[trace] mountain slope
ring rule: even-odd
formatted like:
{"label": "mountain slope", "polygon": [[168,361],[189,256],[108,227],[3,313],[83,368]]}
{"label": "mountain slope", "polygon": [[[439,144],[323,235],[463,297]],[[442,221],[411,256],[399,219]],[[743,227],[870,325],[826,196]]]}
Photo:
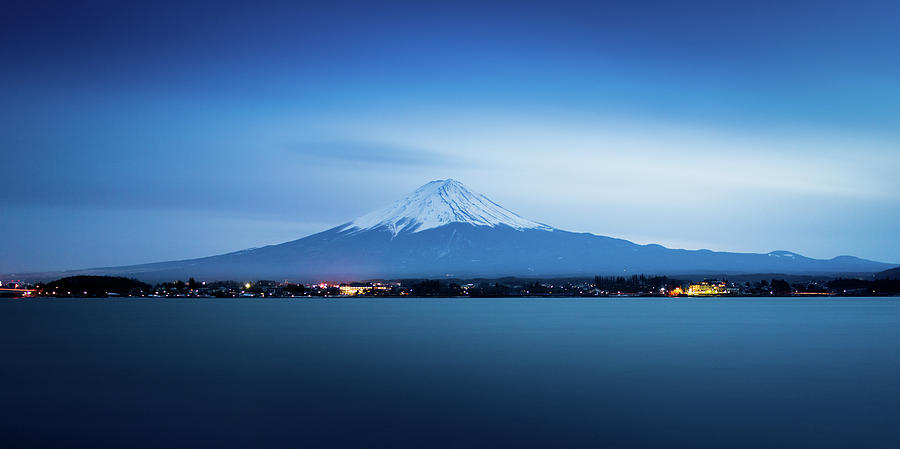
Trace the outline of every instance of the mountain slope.
{"label": "mountain slope", "polygon": [[625,240],[585,233],[568,232],[526,219],[471,191],[456,180],[430,182],[405,198],[385,208],[320,233],[286,243],[199,259],[69,272],[63,274],[106,274],[131,276],[150,281],[181,279],[191,276],[202,279],[285,279],[303,281],[417,277],[490,277],[512,275],[552,276],[649,273],[668,274],[708,272],[723,273],[790,273],[805,274],[883,271],[893,265],[846,256],[825,260],[812,259],[788,251],[754,254],[672,249],[656,245],[639,245]]}

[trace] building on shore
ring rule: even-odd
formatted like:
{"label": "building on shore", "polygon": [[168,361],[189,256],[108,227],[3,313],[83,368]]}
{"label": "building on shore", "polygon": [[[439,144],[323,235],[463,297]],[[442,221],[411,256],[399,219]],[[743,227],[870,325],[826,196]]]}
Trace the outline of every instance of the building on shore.
{"label": "building on shore", "polygon": [[372,284],[366,283],[350,283],[348,284],[340,284],[339,286],[340,294],[349,296],[365,294],[373,289]]}
{"label": "building on shore", "polygon": [[399,286],[399,283],[343,283],[338,286],[341,295],[345,295],[350,296],[371,294],[377,292],[389,293],[393,286]]}
{"label": "building on shore", "polygon": [[726,282],[704,281],[698,284],[690,284],[687,293],[688,296],[718,296],[731,294],[733,292],[727,287]]}

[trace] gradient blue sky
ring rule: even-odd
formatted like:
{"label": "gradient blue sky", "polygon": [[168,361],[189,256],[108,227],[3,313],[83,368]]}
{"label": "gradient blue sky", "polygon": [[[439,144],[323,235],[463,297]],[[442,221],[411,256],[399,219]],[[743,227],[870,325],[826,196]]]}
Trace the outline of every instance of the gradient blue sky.
{"label": "gradient blue sky", "polygon": [[295,239],[337,225],[392,201],[430,180],[452,177],[526,217],[559,227],[675,247],[758,252],[786,249],[822,259],[844,254],[900,263],[900,2],[637,2],[610,3],[365,3],[254,3],[6,2],[0,20],[0,137],[5,183],[0,193],[1,271],[26,271],[106,266],[202,256]]}

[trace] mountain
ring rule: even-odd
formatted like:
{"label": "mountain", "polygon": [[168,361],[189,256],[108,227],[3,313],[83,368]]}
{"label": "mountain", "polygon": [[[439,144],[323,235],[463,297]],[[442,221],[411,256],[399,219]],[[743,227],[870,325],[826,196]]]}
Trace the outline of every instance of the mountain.
{"label": "mountain", "polygon": [[886,270],[876,274],[875,277],[877,279],[900,279],[900,267]]}
{"label": "mountain", "polygon": [[204,258],[139,265],[42,274],[44,278],[62,275],[91,274],[130,276],[149,281],[195,278],[204,279],[285,279],[298,281],[347,280],[374,278],[434,277],[565,276],[605,274],[760,273],[814,274],[881,271],[895,266],[844,255],[823,261],[786,251],[757,254],[671,249],[655,244],[641,245],[625,240],[586,233],[568,232],[521,217],[452,179],[428,182],[405,198],[386,207],[322,232],[285,243]]}

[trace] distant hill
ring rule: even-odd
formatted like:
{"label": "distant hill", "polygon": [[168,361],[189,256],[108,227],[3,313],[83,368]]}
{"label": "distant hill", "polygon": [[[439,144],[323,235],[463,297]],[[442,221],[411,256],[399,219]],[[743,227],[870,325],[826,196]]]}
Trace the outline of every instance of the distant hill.
{"label": "distant hill", "polygon": [[891,269],[880,272],[875,275],[876,279],[900,279],[900,267]]}
{"label": "distant hill", "polygon": [[205,258],[119,267],[101,268],[59,273],[19,274],[23,278],[50,278],[74,274],[130,276],[147,281],[166,281],[191,277],[202,279],[269,279],[310,281],[416,277],[591,276],[598,274],[671,274],[707,272],[729,274],[754,273],[813,274],[846,273],[874,273],[897,266],[848,256],[841,256],[826,260],[809,258],[789,251],[777,251],[759,254],[673,249],[654,244],[640,245],[626,240],[587,233],[573,233],[523,218],[452,179],[429,182],[406,197],[384,208],[328,230],[290,242]]}

